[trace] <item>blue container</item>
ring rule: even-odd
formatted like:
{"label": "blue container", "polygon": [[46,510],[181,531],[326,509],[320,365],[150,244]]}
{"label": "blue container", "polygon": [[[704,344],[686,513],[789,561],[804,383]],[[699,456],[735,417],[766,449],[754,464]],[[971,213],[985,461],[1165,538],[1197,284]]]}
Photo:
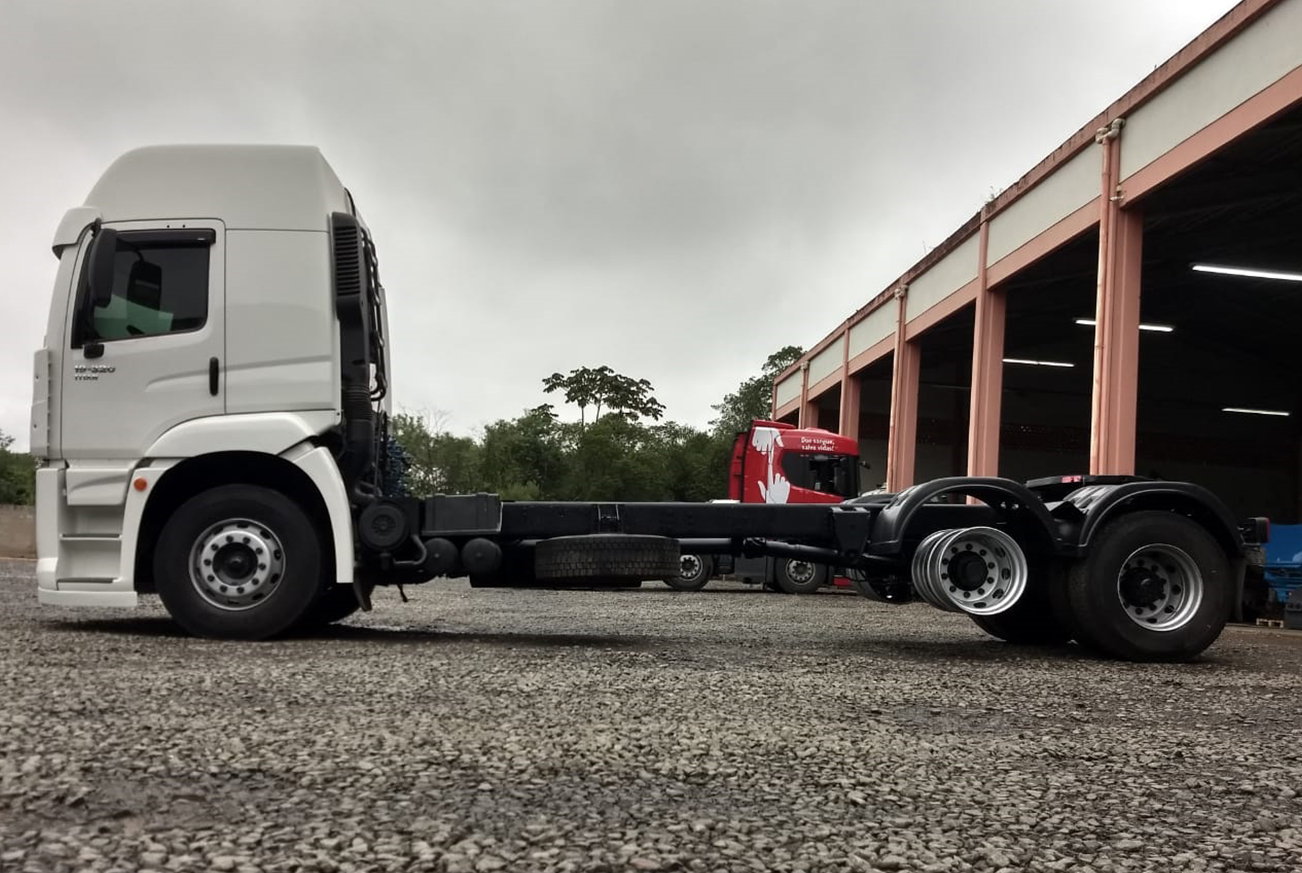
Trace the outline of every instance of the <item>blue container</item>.
{"label": "blue container", "polygon": [[1276,600],[1286,604],[1291,593],[1302,588],[1302,525],[1281,525],[1271,524],[1270,539],[1265,548],[1266,562],[1264,569],[1264,577]]}

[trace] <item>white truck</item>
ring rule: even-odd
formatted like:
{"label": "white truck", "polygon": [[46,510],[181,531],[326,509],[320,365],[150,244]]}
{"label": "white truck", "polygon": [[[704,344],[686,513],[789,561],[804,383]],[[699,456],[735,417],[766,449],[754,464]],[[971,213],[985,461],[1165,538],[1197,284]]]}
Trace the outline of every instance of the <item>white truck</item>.
{"label": "white truck", "polygon": [[68,210],[54,236],[57,267],[43,347],[35,354],[31,447],[42,463],[37,475],[38,597],[43,604],[74,607],[133,607],[141,594],[157,594],[170,615],[190,634],[258,640],[369,608],[373,586],[416,584],[451,575],[510,585],[616,584],[677,576],[680,555],[775,555],[843,568],[863,595],[891,604],[917,600],[965,614],[994,636],[1019,643],[1077,642],[1108,657],[1138,660],[1192,659],[1218,637],[1230,614],[1248,552],[1269,535],[1266,519],[1235,520],[1215,496],[1191,484],[1066,475],[1024,484],[999,478],[949,478],[829,505],[509,502],[490,494],[395,496],[386,486],[389,386],[387,307],[375,245],[350,193],[312,146],[153,146],[127,152],[104,171],[83,205]]}

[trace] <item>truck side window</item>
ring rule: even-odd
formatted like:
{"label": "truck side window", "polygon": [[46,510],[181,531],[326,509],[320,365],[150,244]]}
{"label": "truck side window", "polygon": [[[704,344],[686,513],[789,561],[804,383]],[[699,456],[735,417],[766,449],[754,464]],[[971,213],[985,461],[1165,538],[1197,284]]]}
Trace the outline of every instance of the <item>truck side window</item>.
{"label": "truck side window", "polygon": [[784,474],[793,486],[800,488],[843,497],[852,497],[858,495],[857,458],[816,453],[788,452],[783,455],[781,465]]}
{"label": "truck side window", "polygon": [[[170,238],[158,233],[139,234],[121,233],[117,241],[111,297],[108,305],[95,307],[91,326],[81,339],[103,341],[162,335],[197,330],[204,326],[208,316],[210,240],[191,234]],[[78,310],[86,292],[84,284],[79,293]]]}

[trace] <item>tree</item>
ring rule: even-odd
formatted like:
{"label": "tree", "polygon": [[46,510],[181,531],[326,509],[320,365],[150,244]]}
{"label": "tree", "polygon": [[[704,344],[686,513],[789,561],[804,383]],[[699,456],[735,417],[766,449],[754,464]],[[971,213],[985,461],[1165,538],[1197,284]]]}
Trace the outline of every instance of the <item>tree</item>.
{"label": "tree", "polygon": [[391,418],[395,439],[405,452],[407,465],[404,481],[407,492],[419,495],[441,493],[469,493],[482,489],[481,448],[472,438],[454,436],[445,430],[446,412],[398,412]]}
{"label": "tree", "polygon": [[35,478],[36,464],[31,455],[24,453],[16,453],[9,450],[15,438],[0,430],[0,504],[32,504],[35,498]]}
{"label": "tree", "polygon": [[518,419],[497,421],[485,428],[481,451],[483,482],[481,489],[498,493],[505,499],[556,499],[565,472],[566,432],[548,403],[527,411]]}
{"label": "tree", "polygon": [[789,345],[772,354],[765,360],[759,375],[743,381],[734,392],[727,394],[721,403],[711,406],[719,416],[709,423],[717,437],[731,439],[735,433],[746,430],[754,419],[767,419],[771,414],[772,391],[775,378],[799,359],[804,353],[802,347]]}
{"label": "tree", "polygon": [[609,367],[604,365],[596,368],[582,367],[574,369],[567,375],[556,372],[542,380],[546,394],[562,390],[566,401],[580,407],[580,427],[586,426],[586,411],[589,406],[594,407],[594,422],[601,418],[602,410],[635,418],[644,417],[659,420],[663,415],[665,407],[652,395],[653,387],[647,379],[636,379],[615,372]]}

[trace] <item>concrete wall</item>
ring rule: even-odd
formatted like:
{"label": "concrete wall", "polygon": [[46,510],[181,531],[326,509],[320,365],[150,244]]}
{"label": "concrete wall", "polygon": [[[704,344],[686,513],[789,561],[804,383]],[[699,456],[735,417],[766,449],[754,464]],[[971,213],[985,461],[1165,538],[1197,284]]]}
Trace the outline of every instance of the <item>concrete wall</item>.
{"label": "concrete wall", "polygon": [[911,321],[977,277],[978,273],[979,236],[974,234],[910,283],[906,298],[906,320]]}
{"label": "concrete wall", "polygon": [[790,402],[799,398],[801,394],[802,384],[802,373],[798,370],[776,385],[775,396],[776,407],[781,407]]}
{"label": "concrete wall", "polygon": [[[1041,233],[1099,196],[1101,186],[1102,150],[1097,146],[1091,146],[1061,166],[1008,208],[996,215],[990,223],[987,251],[987,264],[992,265]],[[1129,134],[1128,127],[1122,137]]]}
{"label": "concrete wall", "polygon": [[0,557],[35,558],[36,552],[34,506],[18,506],[0,505]]}
{"label": "concrete wall", "polygon": [[1302,3],[1282,3],[1269,11],[1231,41],[1201,61],[1171,85],[1128,117],[1121,139],[1121,175],[1124,180],[1302,64],[1302,44],[1297,37],[1302,27]]}

